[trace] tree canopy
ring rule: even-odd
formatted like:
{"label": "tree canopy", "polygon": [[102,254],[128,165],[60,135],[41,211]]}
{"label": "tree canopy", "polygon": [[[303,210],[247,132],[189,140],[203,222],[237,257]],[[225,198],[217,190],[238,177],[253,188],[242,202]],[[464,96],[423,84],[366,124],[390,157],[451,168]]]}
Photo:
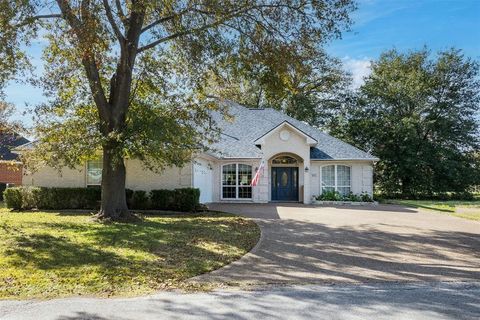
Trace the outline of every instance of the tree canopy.
{"label": "tree canopy", "polygon": [[[205,147],[205,143],[216,139],[207,111],[220,107],[207,98],[209,94],[208,81],[212,75],[230,71],[229,66],[239,66],[239,73],[257,68],[269,70],[274,74],[281,74],[283,66],[296,64],[299,54],[305,54],[304,68],[323,55],[322,46],[350,24],[349,14],[355,7],[351,0],[82,0],[16,0],[0,2],[0,84],[28,69],[29,61],[24,49],[33,38],[43,37],[48,43],[44,53],[45,71],[42,79],[36,79],[36,83],[42,86],[49,98],[48,103],[37,108],[37,147],[30,157],[58,167],[77,165],[94,156],[100,146],[103,156],[102,187],[102,206],[99,216],[111,219],[121,219],[129,216],[123,190],[125,186],[124,157],[134,157],[142,160],[148,168],[159,169],[171,165],[182,165],[196,152]],[[270,88],[285,85],[272,78],[261,85]],[[277,55],[286,52],[294,53],[287,55]]]}
{"label": "tree canopy", "polygon": [[452,192],[463,192],[471,186],[480,184],[480,165],[478,154],[480,145],[479,134],[480,84],[478,63],[464,56],[460,50],[453,49],[439,52],[434,58],[427,49],[405,53],[394,50],[383,53],[378,60],[373,62],[371,67],[372,71],[360,88],[356,96],[330,125],[333,133],[348,140],[361,148],[368,150],[380,158],[376,171],[377,184],[383,192],[405,196],[427,196],[435,193]]}

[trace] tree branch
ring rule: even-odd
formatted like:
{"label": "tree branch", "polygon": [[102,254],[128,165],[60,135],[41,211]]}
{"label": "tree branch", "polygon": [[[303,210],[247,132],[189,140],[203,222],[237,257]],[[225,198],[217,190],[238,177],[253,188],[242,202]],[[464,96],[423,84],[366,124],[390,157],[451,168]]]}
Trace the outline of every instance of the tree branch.
{"label": "tree branch", "polygon": [[192,34],[199,32],[201,32],[213,27],[220,25],[229,18],[224,18],[198,28],[194,28],[189,30],[184,31],[175,33],[157,40],[150,43],[142,47],[138,48],[137,52],[140,53],[147,50],[152,48],[160,44],[179,37]]}
{"label": "tree branch", "polygon": [[[105,121],[109,116],[108,107],[108,102],[103,87],[101,83],[101,79],[95,58],[92,54],[85,54],[82,58],[82,63],[85,69],[94,100],[100,115]],[[89,45],[84,38],[81,20],[74,14],[72,9],[69,4],[69,0],[56,0],[59,7],[62,12],[62,15],[66,20],[75,33],[80,43],[85,47]]]}
{"label": "tree branch", "polygon": [[60,18],[63,16],[59,13],[58,14],[54,14],[38,15],[31,18],[34,20],[45,19],[56,18]]}
{"label": "tree branch", "polygon": [[121,4],[119,0],[115,0],[116,10],[117,8],[117,13],[120,17],[120,19],[125,28],[126,28],[127,24],[126,23],[127,19],[124,12]]}
{"label": "tree branch", "polygon": [[124,45],[125,38],[117,24],[113,16],[111,8],[108,2],[108,0],[103,0],[103,2],[106,13],[107,18],[116,36],[119,41],[121,46],[123,47]]}
{"label": "tree branch", "polygon": [[[229,12],[226,12],[224,16],[218,19],[211,23],[208,23],[202,26],[197,28],[193,28],[185,31],[175,33],[154,41],[138,49],[137,52],[140,53],[147,50],[152,48],[160,44],[179,37],[196,33],[204,31],[210,28],[216,27],[222,24],[228,20],[251,10],[257,9],[268,8],[277,8],[286,7],[291,8],[287,5],[277,4],[279,5],[262,4],[264,5],[253,5],[241,7],[238,8]],[[213,12],[209,12],[204,10],[196,9],[192,9],[195,11],[204,14],[209,15],[213,15]]]}

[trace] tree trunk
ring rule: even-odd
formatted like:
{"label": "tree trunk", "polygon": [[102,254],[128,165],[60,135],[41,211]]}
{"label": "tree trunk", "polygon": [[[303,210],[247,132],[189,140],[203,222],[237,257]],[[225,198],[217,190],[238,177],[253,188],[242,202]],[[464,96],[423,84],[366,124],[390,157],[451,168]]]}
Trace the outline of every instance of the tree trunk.
{"label": "tree trunk", "polygon": [[121,221],[125,222],[139,219],[134,215],[130,213],[127,205],[125,189],[126,171],[123,157],[115,144],[110,143],[103,146],[103,159],[102,182],[101,203],[101,207],[99,212],[97,218],[101,220],[117,221]]}

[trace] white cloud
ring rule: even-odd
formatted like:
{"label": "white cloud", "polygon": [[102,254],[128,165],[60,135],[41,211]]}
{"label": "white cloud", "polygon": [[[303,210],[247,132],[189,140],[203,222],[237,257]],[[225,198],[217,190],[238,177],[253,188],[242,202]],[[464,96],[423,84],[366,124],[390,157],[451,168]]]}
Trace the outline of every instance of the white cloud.
{"label": "white cloud", "polygon": [[364,82],[364,78],[371,73],[370,65],[371,67],[371,59],[366,58],[360,59],[354,59],[347,56],[341,60],[343,60],[344,69],[349,72],[352,76],[352,87],[356,89],[361,86]]}

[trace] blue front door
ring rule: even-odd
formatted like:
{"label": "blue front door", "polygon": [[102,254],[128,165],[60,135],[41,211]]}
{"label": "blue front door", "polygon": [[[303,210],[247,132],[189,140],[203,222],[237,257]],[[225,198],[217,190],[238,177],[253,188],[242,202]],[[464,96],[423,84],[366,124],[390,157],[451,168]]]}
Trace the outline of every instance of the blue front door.
{"label": "blue front door", "polygon": [[298,201],[298,167],[272,167],[272,201]]}

